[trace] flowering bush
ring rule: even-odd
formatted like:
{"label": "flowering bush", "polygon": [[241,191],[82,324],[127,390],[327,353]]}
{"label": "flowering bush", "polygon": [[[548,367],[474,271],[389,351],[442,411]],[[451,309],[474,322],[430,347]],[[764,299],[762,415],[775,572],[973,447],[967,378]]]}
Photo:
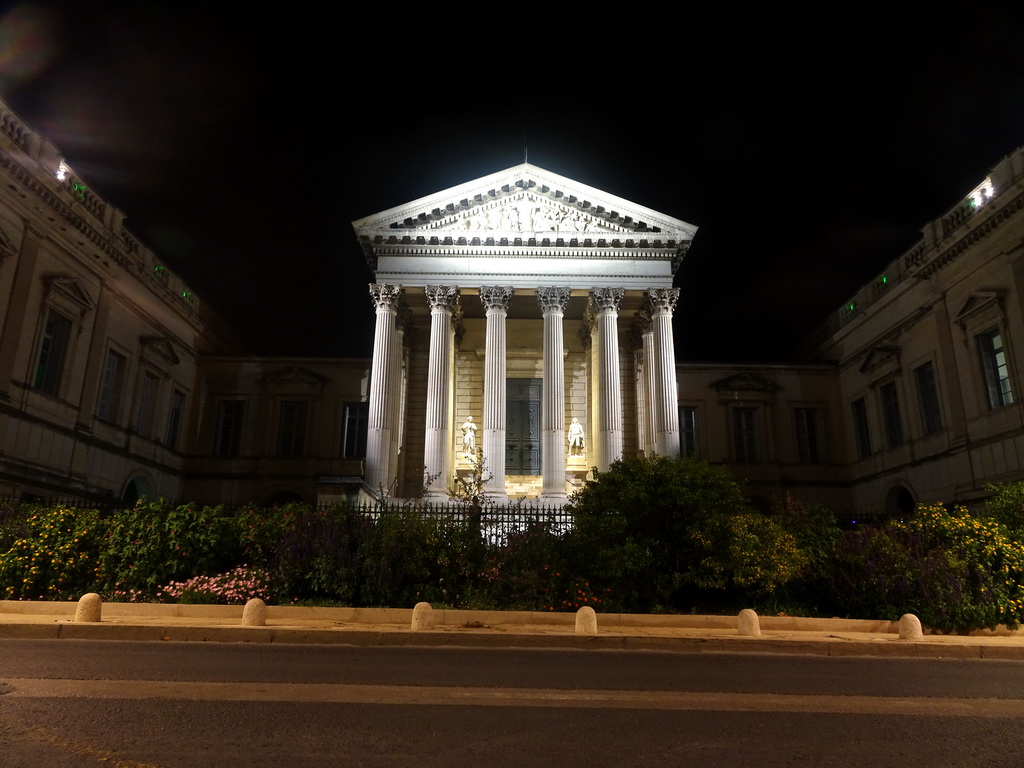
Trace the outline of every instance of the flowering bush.
{"label": "flowering bush", "polygon": [[199,574],[221,571],[239,562],[239,546],[234,520],[223,508],[189,504],[173,507],[162,500],[153,502],[142,499],[133,508],[120,511],[111,520],[102,559],[103,575],[108,590],[136,591],[152,595],[161,584]]}
{"label": "flowering bush", "polygon": [[107,526],[96,509],[56,508],[35,510],[24,523],[28,535],[16,540],[8,551],[0,555],[0,595],[5,599],[63,599],[78,596],[93,589],[99,568],[99,555]]}
{"label": "flowering bush", "polygon": [[1006,528],[994,520],[974,518],[964,506],[948,510],[941,505],[919,506],[914,516],[903,522],[893,521],[877,529],[846,533],[840,541],[830,568],[827,586],[838,608],[850,615],[896,619],[905,612],[917,615],[924,624],[940,631],[964,633],[1003,624],[1015,629],[1024,618],[1024,544],[1012,538]]}
{"label": "flowering bush", "polygon": [[270,599],[270,576],[266,570],[242,565],[226,573],[210,576],[196,576],[183,581],[172,582],[159,589],[157,595],[158,599],[174,601],[181,603],[197,603],[230,605],[243,604],[254,598]]}

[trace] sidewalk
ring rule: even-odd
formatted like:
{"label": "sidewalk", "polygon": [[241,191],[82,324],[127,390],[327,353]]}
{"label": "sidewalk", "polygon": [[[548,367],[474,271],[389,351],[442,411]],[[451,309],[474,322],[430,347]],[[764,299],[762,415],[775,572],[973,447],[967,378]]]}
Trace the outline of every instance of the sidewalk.
{"label": "sidewalk", "polygon": [[673,651],[680,652],[739,652],[916,658],[962,658],[1024,660],[1024,632],[980,632],[969,636],[929,635],[918,641],[900,640],[895,622],[760,616],[760,637],[740,636],[736,616],[597,614],[597,635],[576,634],[574,613],[505,612],[435,609],[433,630],[412,631],[412,609],[326,608],[268,606],[265,626],[242,626],[243,606],[104,603],[100,622],[75,623],[76,602],[0,601],[0,638],[335,644],[370,646],[435,646],[492,648],[540,648]]}

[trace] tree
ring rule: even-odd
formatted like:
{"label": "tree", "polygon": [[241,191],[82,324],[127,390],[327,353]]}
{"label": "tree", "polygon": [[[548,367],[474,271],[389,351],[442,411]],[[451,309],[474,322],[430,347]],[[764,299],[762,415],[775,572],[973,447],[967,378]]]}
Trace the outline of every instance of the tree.
{"label": "tree", "polygon": [[575,523],[571,539],[578,572],[586,573],[593,583],[613,588],[628,610],[693,609],[697,602],[722,604],[768,595],[799,572],[805,561],[793,537],[769,517],[754,510],[744,497],[742,486],[723,469],[693,458],[629,457],[614,462],[607,472],[595,472],[595,477],[569,500]]}

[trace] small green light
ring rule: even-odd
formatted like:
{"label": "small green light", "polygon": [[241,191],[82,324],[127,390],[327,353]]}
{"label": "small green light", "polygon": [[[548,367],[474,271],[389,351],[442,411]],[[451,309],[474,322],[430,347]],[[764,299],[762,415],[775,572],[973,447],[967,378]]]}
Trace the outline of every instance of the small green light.
{"label": "small green light", "polygon": [[189,291],[182,291],[181,295],[183,299],[187,299],[191,297],[191,292]]}
{"label": "small green light", "polygon": [[850,313],[856,311],[857,306],[856,302],[852,302],[848,304],[847,309]]}
{"label": "small green light", "polygon": [[165,269],[165,267],[161,265],[158,265],[154,266],[154,272],[158,273],[162,273]]}
{"label": "small green light", "polygon": [[887,283],[887,277],[886,275],[882,275],[879,279],[878,281],[880,285],[886,285]]}

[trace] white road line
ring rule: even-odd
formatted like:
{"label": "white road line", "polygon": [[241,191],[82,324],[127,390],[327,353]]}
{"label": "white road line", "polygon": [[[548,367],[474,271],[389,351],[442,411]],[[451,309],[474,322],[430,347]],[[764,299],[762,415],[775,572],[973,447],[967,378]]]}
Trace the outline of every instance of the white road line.
{"label": "white road line", "polygon": [[357,685],[331,684],[65,680],[16,678],[0,680],[0,689],[12,688],[4,697],[31,698],[175,699],[186,700],[275,702],[316,702],[365,704],[575,708],[798,712],[990,717],[1024,717],[1024,700],[1016,699],[905,697],[640,691]]}

